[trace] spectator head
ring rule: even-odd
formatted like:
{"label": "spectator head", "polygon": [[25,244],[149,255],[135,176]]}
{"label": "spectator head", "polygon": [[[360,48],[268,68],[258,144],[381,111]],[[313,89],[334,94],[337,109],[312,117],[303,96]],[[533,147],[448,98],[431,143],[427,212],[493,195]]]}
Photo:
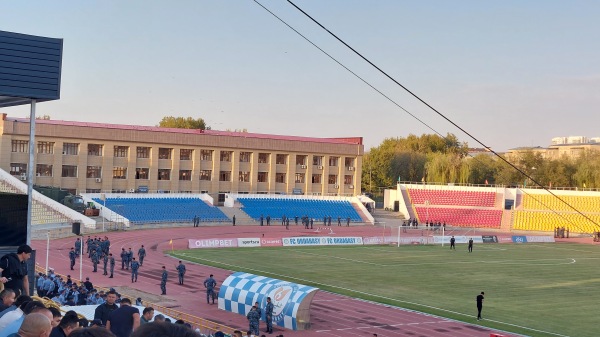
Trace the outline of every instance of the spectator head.
{"label": "spectator head", "polygon": [[123,297],[120,302],[121,306],[125,305],[129,305],[130,306],[131,304],[131,300],[129,298],[125,297]]}
{"label": "spectator head", "polygon": [[210,277],[213,277],[213,274],[210,274]]}
{"label": "spectator head", "polygon": [[142,316],[148,321],[149,321],[153,318],[154,314],[154,309],[151,307],[147,307],[143,309],[143,311]]}
{"label": "spectator head", "polygon": [[94,319],[90,324],[91,327],[96,326],[103,327],[104,325],[102,323],[101,319]]}
{"label": "spectator head", "polygon": [[83,328],[79,328],[72,331],[69,337],[115,337],[115,335],[110,331],[103,327],[94,326],[94,327],[87,328],[87,327]]}
{"label": "spectator head", "polygon": [[82,327],[87,328],[89,325],[89,321],[85,318],[80,318],[79,321],[79,326]]}
{"label": "spectator head", "polygon": [[214,337],[225,337],[224,333],[221,331],[217,331],[214,335]]}
{"label": "spectator head", "polygon": [[107,293],[106,302],[110,305],[114,305],[117,298],[117,296],[116,291],[112,290]]}
{"label": "spectator head", "polygon": [[52,329],[51,321],[47,316],[41,313],[36,312],[25,316],[24,320],[17,334],[22,337],[48,337]]}
{"label": "spectator head", "polygon": [[151,322],[153,323],[144,324],[139,327],[131,334],[131,337],[198,337],[197,333],[183,324],[169,324],[165,323]]}
{"label": "spectator head", "polygon": [[52,318],[53,316],[51,323],[53,328],[57,326],[58,326],[61,321],[62,315],[61,311],[58,308],[54,307],[49,307],[48,309],[52,314]]}
{"label": "spectator head", "polygon": [[175,321],[175,324],[181,324],[181,325],[185,324],[185,321],[181,319],[179,319]]}
{"label": "spectator head", "polygon": [[17,251],[17,255],[24,254],[31,254],[32,252],[32,248],[28,245],[25,244],[18,247]]}
{"label": "spectator head", "polygon": [[161,314],[159,314],[154,317],[154,322],[159,322],[157,323],[164,322],[165,322],[165,316]]}
{"label": "spectator head", "polygon": [[235,330],[233,333],[233,337],[243,337],[242,334],[242,332],[238,330]]}
{"label": "spectator head", "polygon": [[23,309],[22,309],[24,314],[27,315],[31,313],[32,313],[33,309],[36,308],[42,308],[46,309],[45,305],[42,302],[38,301],[32,301],[28,303],[27,303]]}
{"label": "spectator head", "polygon": [[26,295],[19,295],[15,301],[14,305],[22,310],[23,310],[25,306],[27,303],[32,301],[32,298]]}
{"label": "spectator head", "polygon": [[166,318],[165,317],[164,322],[169,323],[171,323],[172,322],[170,318]]}
{"label": "spectator head", "polygon": [[9,288],[6,288],[0,292],[0,299],[4,305],[4,306],[8,307],[12,305],[15,301],[16,294],[15,291]]}
{"label": "spectator head", "polygon": [[67,336],[69,336],[73,330],[79,328],[79,318],[75,311],[70,311],[65,314],[65,315],[61,320],[59,324],[60,328],[64,331]]}

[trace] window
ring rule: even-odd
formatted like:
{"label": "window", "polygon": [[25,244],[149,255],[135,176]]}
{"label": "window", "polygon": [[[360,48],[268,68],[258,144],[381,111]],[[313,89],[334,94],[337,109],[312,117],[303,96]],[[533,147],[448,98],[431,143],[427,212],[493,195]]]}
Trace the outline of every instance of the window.
{"label": "window", "polygon": [[86,193],[101,193],[101,189],[86,189]]}
{"label": "window", "polygon": [[345,160],[345,166],[348,167],[352,167],[356,166],[354,164],[354,158],[348,157],[346,157]]}
{"label": "window", "polygon": [[137,153],[137,158],[150,158],[151,147],[137,147],[136,151]]}
{"label": "window", "polygon": [[179,180],[182,181],[191,181],[192,170],[179,170]]}
{"label": "window", "polygon": [[337,184],[337,175],[333,174],[330,174],[328,177],[328,184]]}
{"label": "window", "polygon": [[171,159],[172,153],[172,149],[170,148],[159,148],[159,159]]}
{"label": "window", "polygon": [[170,180],[171,169],[158,169],[158,180]]}
{"label": "window", "polygon": [[38,142],[37,150],[39,154],[53,154],[54,152],[54,142],[40,142],[42,141]]}
{"label": "window", "polygon": [[201,160],[206,161],[212,161],[213,154],[213,150],[201,150]]}
{"label": "window", "polygon": [[12,148],[12,152],[27,153],[28,153],[28,141],[24,140],[12,140],[11,142]]}
{"label": "window", "polygon": [[220,171],[219,176],[219,181],[231,181],[231,171]]}
{"label": "window", "polygon": [[113,170],[113,179],[126,179],[127,173],[127,168],[125,167],[114,167]]}
{"label": "window", "polygon": [[295,183],[304,183],[305,181],[305,173],[296,173],[295,176]]}
{"label": "window", "polygon": [[258,172],[257,182],[267,182],[268,180],[268,172]]}
{"label": "window", "polygon": [[322,175],[320,174],[313,174],[312,177],[312,183],[317,184],[321,184],[322,182]]}
{"label": "window", "polygon": [[28,173],[27,172],[27,164],[21,163],[11,163],[10,166],[10,174],[13,175],[17,176]]}
{"label": "window", "polygon": [[344,184],[349,185],[353,184],[353,176],[351,175],[345,175],[344,178]]}
{"label": "window", "polygon": [[200,172],[200,176],[199,180],[206,181],[211,181],[212,174],[212,170],[201,170]]}
{"label": "window", "polygon": [[239,181],[242,182],[249,182],[250,180],[250,172],[244,172],[240,171],[239,174]]}
{"label": "window", "polygon": [[[103,145],[99,144],[88,144],[88,155],[91,156],[102,156],[103,154]],[[64,150],[64,145],[63,148]]]}
{"label": "window", "polygon": [[276,173],[276,178],[275,176],[276,183],[286,183],[286,173]]}
{"label": "window", "polygon": [[230,162],[232,157],[232,151],[221,151],[220,154],[220,161],[223,162]]}
{"label": "window", "polygon": [[329,157],[329,166],[332,167],[338,166],[339,158],[340,157]]}
{"label": "window", "polygon": [[79,144],[77,143],[63,143],[63,155],[78,155],[78,150]]}
{"label": "window", "polygon": [[240,152],[240,162],[250,162],[251,156],[251,152]]}
{"label": "window", "polygon": [[277,154],[276,157],[276,164],[286,164],[287,162],[287,155],[285,154]]}
{"label": "window", "polygon": [[313,165],[322,166],[323,158],[323,156],[313,156]]}
{"label": "window", "polygon": [[77,166],[71,165],[63,165],[62,168],[61,177],[77,177]]}
{"label": "window", "polygon": [[101,166],[87,166],[86,178],[101,178],[102,176],[102,170]]}
{"label": "window", "polygon": [[258,163],[267,163],[269,162],[269,158],[270,154],[268,153],[259,153],[258,158]]}
{"label": "window", "polygon": [[135,179],[142,180],[148,180],[149,178],[149,168],[136,168],[136,175]]}
{"label": "window", "polygon": [[128,155],[128,151],[129,147],[125,146],[114,146],[114,157],[127,157]]}
{"label": "window", "polygon": [[[193,154],[193,150],[191,149],[180,149],[180,160],[192,160]],[[191,180],[191,177],[190,178]]]}
{"label": "window", "polygon": [[306,165],[307,163],[307,155],[297,155],[296,158],[296,165]]}
{"label": "window", "polygon": [[52,177],[53,175],[53,165],[43,164],[37,164],[36,167],[36,176],[45,177]]}

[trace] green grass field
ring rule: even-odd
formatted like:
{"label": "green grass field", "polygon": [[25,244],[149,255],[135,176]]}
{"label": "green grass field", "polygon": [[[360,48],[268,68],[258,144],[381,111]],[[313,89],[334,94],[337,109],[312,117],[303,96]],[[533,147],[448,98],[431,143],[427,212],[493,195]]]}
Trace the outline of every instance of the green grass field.
{"label": "green grass field", "polygon": [[450,251],[447,246],[411,246],[391,247],[387,246],[234,248],[230,249],[200,249],[174,252],[174,256],[196,263],[272,277],[314,286],[324,290],[420,311],[476,324],[475,296],[482,290],[486,293],[483,314],[484,320],[477,324],[532,336],[598,336],[600,329],[597,324],[600,305],[600,246],[579,244],[525,244],[521,245],[503,244],[478,244],[473,253],[467,253],[465,245],[458,245],[457,251]]}

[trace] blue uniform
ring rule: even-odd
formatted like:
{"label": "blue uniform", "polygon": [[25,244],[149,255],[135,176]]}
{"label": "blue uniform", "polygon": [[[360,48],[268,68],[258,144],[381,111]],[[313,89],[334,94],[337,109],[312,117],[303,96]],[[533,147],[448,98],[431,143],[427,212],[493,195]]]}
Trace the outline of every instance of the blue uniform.
{"label": "blue uniform", "polygon": [[273,313],[274,307],[273,303],[269,302],[267,302],[267,304],[265,308],[265,319],[267,327],[267,333],[272,333],[273,331],[272,321],[273,319]]}
{"label": "blue uniform", "polygon": [[161,287],[162,295],[166,295],[166,285],[168,277],[168,272],[165,270],[163,270],[161,278]]}
{"label": "blue uniform", "polygon": [[132,279],[132,283],[135,282],[137,282],[139,265],[139,262],[135,261],[132,261],[131,265]]}
{"label": "blue uniform", "polygon": [[141,265],[143,265],[143,261],[146,255],[145,247],[144,249],[143,247],[138,250],[138,256],[140,264]]}
{"label": "blue uniform", "polygon": [[74,270],[74,267],[77,254],[76,253],[74,250],[71,250],[69,253],[70,265],[70,269],[73,270]]}
{"label": "blue uniform", "polygon": [[179,282],[180,285],[183,285],[185,272],[186,272],[186,268],[184,264],[179,264],[176,268],[178,272]]}
{"label": "blue uniform", "polygon": [[247,315],[247,318],[249,322],[249,331],[251,331],[251,333],[255,335],[259,335],[259,322],[260,316],[257,310],[253,308]]}
{"label": "blue uniform", "polygon": [[211,276],[204,281],[204,286],[206,287],[207,295],[207,303],[209,303],[209,297],[213,298],[212,299],[212,303],[214,304],[215,297],[214,288],[217,284],[217,282]]}

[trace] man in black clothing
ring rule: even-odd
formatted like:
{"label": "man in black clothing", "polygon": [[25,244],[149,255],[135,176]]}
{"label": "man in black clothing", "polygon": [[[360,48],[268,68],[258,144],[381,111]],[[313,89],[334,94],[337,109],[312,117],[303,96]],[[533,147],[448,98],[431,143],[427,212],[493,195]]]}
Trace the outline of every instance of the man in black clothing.
{"label": "man in black clothing", "polygon": [[29,285],[27,273],[27,261],[30,257],[33,249],[27,245],[22,245],[17,248],[17,253],[13,253],[5,255],[0,258],[0,282],[4,283],[4,287],[12,289],[16,292],[17,297],[22,294],[29,295]]}
{"label": "man in black clothing", "polygon": [[131,301],[127,298],[122,298],[120,308],[110,313],[106,325],[106,329],[109,330],[118,337],[129,337],[133,331],[135,331],[140,325],[140,316],[139,309],[131,306]]}
{"label": "man in black clothing", "polygon": [[68,311],[62,318],[58,326],[53,328],[51,333],[49,337],[63,337],[70,336],[71,332],[79,327],[79,319],[75,311]]}
{"label": "man in black clothing", "polygon": [[456,249],[455,244],[455,239],[453,235],[450,240],[450,249],[454,249],[454,250]]}
{"label": "man in black clothing", "polygon": [[484,297],[484,293],[483,291],[476,297],[477,307],[478,311],[477,320],[481,320],[481,313],[483,305]]}
{"label": "man in black clothing", "polygon": [[471,237],[468,242],[468,252],[472,252],[473,250],[473,240]]}
{"label": "man in black clothing", "polygon": [[91,291],[93,289],[93,285],[91,281],[90,283],[89,277],[86,277],[86,281],[83,283],[85,288],[89,291]]}
{"label": "man in black clothing", "polygon": [[97,306],[95,310],[94,319],[100,319],[103,325],[106,325],[108,318],[110,313],[119,307],[115,304],[117,297],[116,292],[113,290],[107,293],[106,302],[102,304]]}

